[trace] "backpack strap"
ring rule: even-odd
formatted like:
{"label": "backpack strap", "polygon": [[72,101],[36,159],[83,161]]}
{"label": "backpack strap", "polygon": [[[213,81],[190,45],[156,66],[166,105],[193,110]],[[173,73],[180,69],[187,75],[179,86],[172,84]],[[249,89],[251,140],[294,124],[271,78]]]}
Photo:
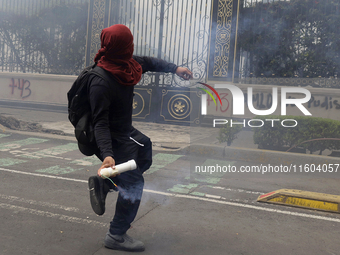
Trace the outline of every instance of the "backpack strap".
{"label": "backpack strap", "polygon": [[96,75],[100,77],[107,82],[110,83],[111,80],[116,80],[114,76],[110,73],[102,68],[96,65],[90,72],[91,73]]}
{"label": "backpack strap", "polygon": [[[98,149],[95,140],[93,127],[91,125],[91,112],[86,112],[79,120],[76,125],[75,128],[75,136],[78,142],[78,145],[81,144],[83,149],[87,147],[89,151],[85,152],[81,150],[82,153],[89,156],[93,155],[92,151],[93,153],[94,148]],[[94,64],[91,69],[87,74],[86,78],[87,78],[86,82],[82,84],[87,84],[87,89],[89,88],[88,85],[88,76],[91,74],[95,74],[95,75],[100,77],[104,80],[110,84],[110,81],[115,80],[114,76],[102,68],[97,66]]]}

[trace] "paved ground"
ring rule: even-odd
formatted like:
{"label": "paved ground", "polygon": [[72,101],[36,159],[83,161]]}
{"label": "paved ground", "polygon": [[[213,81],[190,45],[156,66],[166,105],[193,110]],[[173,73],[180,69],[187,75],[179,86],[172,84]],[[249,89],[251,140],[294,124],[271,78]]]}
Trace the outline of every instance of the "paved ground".
{"label": "paved ground", "polygon": [[[129,234],[146,243],[146,251],[142,254],[180,254],[307,254],[339,254],[338,232],[340,221],[338,214],[259,203],[255,201],[259,195],[281,188],[296,188],[339,195],[339,174],[295,173],[288,174],[234,173],[213,174],[193,172],[195,168],[218,164],[222,166],[235,166],[238,170],[242,166],[255,166],[261,163],[241,160],[231,160],[204,155],[184,155],[176,148],[188,143],[192,130],[188,127],[154,125],[146,123],[135,123],[146,133],[151,136],[155,144],[154,160],[152,168],[144,175],[146,183],[140,210]],[[18,132],[1,127],[0,132],[0,202],[0,211],[2,218],[0,232],[0,244],[1,254],[7,255],[26,254],[73,254],[91,255],[124,254],[103,248],[103,238],[107,230],[108,223],[113,215],[116,193],[109,194],[106,213],[100,217],[95,215],[91,210],[88,199],[87,178],[94,173],[101,163],[95,157],[86,157],[79,153],[73,136],[63,136],[44,133]],[[34,120],[56,128],[59,116],[64,118],[66,114],[26,111],[21,111],[21,120]],[[211,129],[202,128],[194,130],[193,139],[198,142],[212,140]],[[18,118],[19,110],[1,108],[1,112]],[[167,136],[158,135],[160,128]]]}
{"label": "paved ground", "polygon": [[[218,134],[218,129],[205,127],[195,127],[174,125],[153,123],[135,121],[133,125],[151,138],[155,149],[177,149],[186,147],[191,143],[195,143],[199,142],[213,144],[218,144],[217,138]],[[63,112],[54,112],[40,111],[28,109],[21,109],[1,107],[0,112],[1,115],[7,117],[12,117],[21,121],[40,124],[45,129],[62,131],[67,135],[73,136],[74,132],[74,129],[67,118],[67,113]],[[253,144],[252,132],[247,130],[240,133],[237,139],[232,143],[232,147],[257,148],[257,145]]]}

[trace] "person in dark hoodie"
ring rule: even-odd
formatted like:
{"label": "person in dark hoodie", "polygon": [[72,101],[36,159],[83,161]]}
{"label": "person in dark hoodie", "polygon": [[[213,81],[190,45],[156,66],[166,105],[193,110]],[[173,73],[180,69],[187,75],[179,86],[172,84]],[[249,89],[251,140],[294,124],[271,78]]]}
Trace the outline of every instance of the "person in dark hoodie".
{"label": "person in dark hoodie", "polygon": [[[114,217],[110,223],[110,227],[105,237],[104,243],[105,247],[112,249],[134,251],[142,251],[146,248],[143,243],[130,237],[126,233],[136,216],[141,200],[144,183],[143,173],[152,165],[152,144],[150,139],[132,126],[132,110],[134,86],[140,81],[142,74],[149,71],[156,72],[167,72],[174,73],[186,80],[193,78],[190,70],[157,58],[134,56],[133,36],[129,28],[124,25],[117,24],[101,30],[101,48],[96,55],[94,60],[100,68],[104,69],[111,77],[109,82],[94,74],[89,75],[88,87],[95,137],[98,147],[97,157],[103,162],[96,175],[90,177],[88,181],[91,205],[95,213],[102,215],[105,211],[105,200],[109,190],[115,190],[119,192]],[[126,172],[108,179],[102,178],[100,173],[101,169],[114,166],[132,159],[136,161],[137,169]]]}

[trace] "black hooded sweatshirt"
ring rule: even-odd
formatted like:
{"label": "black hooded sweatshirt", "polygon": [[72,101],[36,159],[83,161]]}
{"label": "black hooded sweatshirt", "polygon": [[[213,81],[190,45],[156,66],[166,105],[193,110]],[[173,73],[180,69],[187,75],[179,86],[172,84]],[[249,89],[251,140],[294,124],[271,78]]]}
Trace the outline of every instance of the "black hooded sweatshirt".
{"label": "black hooded sweatshirt", "polygon": [[[112,147],[112,139],[118,139],[122,137],[129,137],[132,126],[133,96],[134,86],[125,86],[117,82],[111,74],[112,79],[108,82],[95,74],[91,74],[88,81],[89,99],[91,107],[92,116],[95,136],[97,144],[100,150],[101,157],[104,159],[108,156],[114,157]],[[142,72],[144,73],[149,71],[154,72],[168,72],[175,73],[178,66],[160,59],[149,57],[132,56],[142,67]]]}

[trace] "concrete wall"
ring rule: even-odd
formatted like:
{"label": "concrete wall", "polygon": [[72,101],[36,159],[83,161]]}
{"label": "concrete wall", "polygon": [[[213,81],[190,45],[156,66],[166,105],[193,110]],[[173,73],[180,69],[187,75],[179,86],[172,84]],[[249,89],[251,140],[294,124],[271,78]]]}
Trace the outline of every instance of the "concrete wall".
{"label": "concrete wall", "polygon": [[35,103],[45,105],[54,105],[67,106],[67,93],[77,76],[59,75],[37,74],[32,74],[9,72],[4,72],[0,74],[0,100],[4,102],[8,102],[20,104],[24,104]]}
{"label": "concrete wall", "polygon": [[[67,107],[67,93],[77,76],[38,74],[30,74],[10,72],[4,72],[0,74],[0,102],[21,105],[26,105],[35,104],[39,107],[56,106]],[[305,87],[312,93],[313,100],[303,105],[311,112],[313,117],[321,117],[340,120],[340,89],[328,89]],[[272,96],[272,87],[278,87],[278,108],[274,114],[280,115],[280,86],[258,85],[238,85],[246,94],[248,86],[253,88],[253,95],[257,98],[254,102],[254,107],[261,110],[268,109],[270,105],[270,99]],[[218,92],[222,99],[222,107],[218,102],[217,107],[208,95],[208,115],[223,117],[243,117],[241,116],[232,116],[232,97],[229,90],[217,89]],[[287,115],[292,115],[296,116],[303,115],[301,111],[295,106],[287,106]],[[251,118],[255,116],[245,106],[245,113],[244,118]],[[302,96],[299,94],[290,95],[297,98]],[[216,82],[208,82],[212,85]]]}

